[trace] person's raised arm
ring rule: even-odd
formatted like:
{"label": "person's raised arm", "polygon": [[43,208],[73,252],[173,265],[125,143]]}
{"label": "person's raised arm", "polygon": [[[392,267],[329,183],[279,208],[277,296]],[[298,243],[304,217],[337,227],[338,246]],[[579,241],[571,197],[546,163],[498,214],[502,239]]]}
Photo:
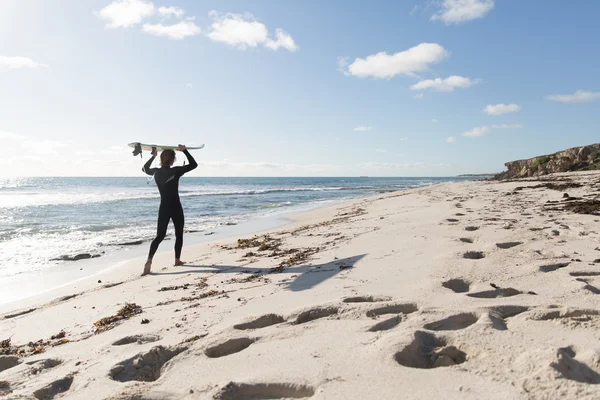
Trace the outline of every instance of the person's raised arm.
{"label": "person's raised arm", "polygon": [[151,176],[156,172],[156,168],[151,168],[151,166],[156,156],[156,151],[153,151],[151,158],[148,160],[142,168],[142,171]]}
{"label": "person's raised arm", "polygon": [[179,150],[183,152],[186,156],[188,160],[188,164],[184,166],[176,167],[180,175],[182,175],[196,168],[198,165],[194,158],[193,157],[188,151],[185,145],[179,145]]}

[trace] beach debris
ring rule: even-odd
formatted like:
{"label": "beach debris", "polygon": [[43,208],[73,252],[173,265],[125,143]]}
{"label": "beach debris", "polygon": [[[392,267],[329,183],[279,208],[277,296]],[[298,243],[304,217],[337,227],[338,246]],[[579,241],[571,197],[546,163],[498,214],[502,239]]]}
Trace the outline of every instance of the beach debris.
{"label": "beach debris", "polygon": [[145,241],[143,240],[136,240],[138,241],[123,242],[119,243],[109,244],[109,246],[127,246],[140,245]]}
{"label": "beach debris", "polygon": [[149,324],[150,322],[150,320],[148,319],[142,319],[141,324]]}
{"label": "beach debris", "polygon": [[13,345],[10,338],[0,341],[0,355],[16,355],[20,357],[26,357],[31,355],[43,353],[47,347],[55,347],[69,342],[69,340],[64,338],[66,334],[63,329],[59,334],[51,336],[51,339],[40,339],[36,341],[31,341],[24,345]]}
{"label": "beach debris", "polygon": [[53,340],[58,339],[63,339],[66,335],[65,331],[63,330],[61,330],[58,334],[51,336],[52,341]]}
{"label": "beach debris", "polygon": [[10,388],[10,383],[7,381],[0,381],[0,397],[8,394],[12,393],[11,386]]}
{"label": "beach debris", "polygon": [[282,272],[284,268],[292,266],[297,265],[306,261],[313,255],[317,253],[321,250],[318,246],[314,248],[308,248],[300,250],[291,257],[286,260],[282,261],[279,266],[271,269],[271,273],[275,273]]}
{"label": "beach debris", "polygon": [[52,261],[77,261],[86,259],[97,258],[101,256],[100,254],[81,253],[73,256],[67,255],[63,255],[59,257],[51,259],[49,260]]}
{"label": "beach debris", "polygon": [[196,341],[205,337],[208,336],[208,332],[206,332],[199,335],[196,335],[187,339],[186,339],[181,343],[190,343]]}
{"label": "beach debris", "polygon": [[157,306],[162,306],[171,304],[177,302],[190,302],[210,297],[213,297],[218,295],[222,295],[226,293],[224,290],[219,291],[217,290],[212,289],[208,291],[196,296],[189,296],[183,297],[179,299],[171,300],[157,303]]}
{"label": "beach debris", "polygon": [[255,281],[257,281],[265,283],[271,283],[270,279],[261,274],[257,273],[244,278],[233,278],[225,282],[228,284],[239,283],[249,283]]}
{"label": "beach debris", "polygon": [[96,328],[95,333],[100,333],[109,330],[113,328],[123,321],[132,317],[138,314],[142,313],[142,307],[134,303],[126,303],[115,315],[108,317],[103,318],[93,323]]}
{"label": "beach debris", "polygon": [[183,284],[185,285],[170,286],[162,287],[157,291],[159,292],[175,290],[183,289],[186,290],[189,288],[190,284]]}
{"label": "beach debris", "polygon": [[159,292],[169,291],[182,289],[186,290],[190,288],[190,287],[195,289],[193,290],[203,289],[207,287],[208,287],[207,281],[209,277],[201,277],[203,278],[199,278],[200,282],[193,284],[187,283],[182,285],[178,285],[161,287],[158,291]]}
{"label": "beach debris", "polygon": [[16,317],[30,313],[36,310],[36,308],[31,308],[33,309],[30,309],[11,314],[5,316],[4,319],[8,319]]}

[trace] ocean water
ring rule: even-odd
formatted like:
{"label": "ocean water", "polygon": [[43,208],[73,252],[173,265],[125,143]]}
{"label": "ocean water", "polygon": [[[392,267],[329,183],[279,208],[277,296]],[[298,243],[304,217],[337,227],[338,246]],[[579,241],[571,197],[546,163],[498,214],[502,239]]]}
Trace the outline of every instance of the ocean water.
{"label": "ocean water", "polygon": [[[160,198],[154,181],[145,177],[115,177],[109,178],[24,178],[0,179],[0,278],[62,265],[70,261],[55,260],[64,256],[73,256],[84,253],[104,255],[128,249],[124,243],[153,239],[155,233],[157,214]],[[436,183],[456,180],[460,178],[207,178],[183,177],[180,182],[180,196],[185,211],[186,229],[204,235],[223,226],[327,204],[336,201],[430,185]],[[171,224],[169,234],[173,233]]]}

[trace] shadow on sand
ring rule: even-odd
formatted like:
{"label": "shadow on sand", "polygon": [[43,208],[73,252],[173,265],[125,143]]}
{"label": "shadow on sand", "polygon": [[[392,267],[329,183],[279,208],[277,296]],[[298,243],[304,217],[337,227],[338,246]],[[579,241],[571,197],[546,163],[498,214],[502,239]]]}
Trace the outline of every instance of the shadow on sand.
{"label": "shadow on sand", "polygon": [[355,256],[341,259],[337,259],[329,262],[316,265],[302,265],[284,268],[282,272],[273,272],[269,269],[249,268],[244,266],[200,265],[195,265],[187,264],[181,267],[181,270],[176,272],[156,272],[151,275],[178,275],[194,273],[224,273],[237,274],[241,273],[250,274],[259,274],[267,276],[273,274],[288,274],[293,276],[287,281],[280,284],[286,285],[289,290],[294,291],[301,291],[310,289],[327,280],[334,277],[341,272],[347,269],[353,268],[356,263],[366,256],[365,254]]}

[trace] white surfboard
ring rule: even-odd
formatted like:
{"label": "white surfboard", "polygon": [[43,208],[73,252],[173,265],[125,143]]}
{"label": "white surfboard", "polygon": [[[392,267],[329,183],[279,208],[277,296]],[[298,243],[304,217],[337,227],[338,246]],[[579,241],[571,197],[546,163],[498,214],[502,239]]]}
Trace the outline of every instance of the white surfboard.
{"label": "white surfboard", "polygon": [[[178,146],[161,145],[153,144],[145,144],[137,142],[133,142],[128,144],[129,147],[134,148],[133,155],[136,156],[139,154],[141,156],[143,150],[148,151],[152,151],[155,147],[157,151],[170,150],[178,150]],[[199,146],[186,146],[187,150],[192,150],[201,149],[205,146],[203,144]]]}
{"label": "white surfboard", "polygon": [[[128,146],[132,148],[136,148],[137,145],[140,145],[142,150],[149,151],[156,147],[157,151],[167,150],[178,150],[178,146],[161,145],[153,144],[146,144],[134,142],[133,143],[129,143]],[[188,151],[189,150],[193,150],[200,149],[204,148],[204,144],[197,146],[187,146]]]}

